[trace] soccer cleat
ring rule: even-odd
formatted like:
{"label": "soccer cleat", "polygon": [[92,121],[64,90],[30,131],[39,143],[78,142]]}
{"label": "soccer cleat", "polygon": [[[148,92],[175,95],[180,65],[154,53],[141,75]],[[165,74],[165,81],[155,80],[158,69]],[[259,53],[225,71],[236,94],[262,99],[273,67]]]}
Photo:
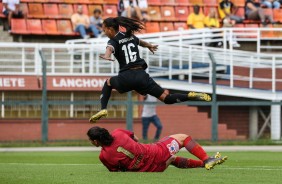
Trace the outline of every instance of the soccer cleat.
{"label": "soccer cleat", "polygon": [[188,94],[188,98],[191,100],[203,101],[207,101],[207,102],[211,101],[211,99],[210,95],[206,94],[207,93],[193,92],[189,92]]}
{"label": "soccer cleat", "polygon": [[96,121],[104,117],[107,117],[108,113],[106,109],[102,109],[104,110],[101,110],[97,113],[92,116],[89,120],[90,123],[96,123]]}
{"label": "soccer cleat", "polygon": [[209,170],[213,169],[215,165],[219,165],[226,161],[227,160],[227,156],[222,157],[220,153],[218,152],[214,155],[216,156],[210,157],[206,160],[204,161],[204,165],[207,170]]}

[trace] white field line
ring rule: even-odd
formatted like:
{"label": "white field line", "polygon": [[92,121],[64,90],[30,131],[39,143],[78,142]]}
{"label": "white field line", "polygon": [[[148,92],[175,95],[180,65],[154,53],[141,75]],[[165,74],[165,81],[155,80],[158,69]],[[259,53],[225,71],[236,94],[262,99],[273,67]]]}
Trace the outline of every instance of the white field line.
{"label": "white field line", "polygon": [[[24,147],[22,148],[0,148],[0,152],[38,152],[59,151],[57,152],[64,151],[100,151],[101,149],[102,148],[92,147]],[[282,152],[282,146],[203,146],[204,149],[208,152],[215,152],[219,151],[223,152],[224,151],[228,152],[245,151],[257,151],[276,152]],[[186,151],[185,149],[181,149],[181,151]]]}
{"label": "white field line", "polygon": [[[232,170],[249,170],[266,171],[282,171],[282,166],[275,166],[277,167],[271,166],[256,166],[242,167],[224,166],[219,166],[214,169]],[[19,165],[36,166],[95,166],[104,167],[103,164],[68,164],[44,163],[0,163],[0,165]],[[168,166],[171,167],[175,167],[173,166]]]}

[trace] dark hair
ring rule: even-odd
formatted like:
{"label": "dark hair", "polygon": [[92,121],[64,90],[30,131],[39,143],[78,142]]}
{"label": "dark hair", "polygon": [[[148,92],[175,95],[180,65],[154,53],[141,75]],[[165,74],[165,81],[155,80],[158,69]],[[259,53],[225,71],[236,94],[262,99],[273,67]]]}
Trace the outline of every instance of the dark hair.
{"label": "dark hair", "polygon": [[101,15],[101,10],[97,8],[93,11],[94,15],[96,13],[100,13]]}
{"label": "dark hair", "polygon": [[107,129],[96,126],[91,128],[90,128],[87,133],[88,136],[90,140],[95,140],[99,141],[102,145],[110,146],[114,139],[110,134]]}
{"label": "dark hair", "polygon": [[130,37],[131,36],[135,33],[133,32],[140,32],[143,28],[144,30],[144,25],[141,21],[129,18],[123,17],[110,18],[112,17],[105,19],[103,23],[105,26],[106,27],[111,27],[116,31],[118,32],[119,30],[119,26],[126,28],[126,36]]}

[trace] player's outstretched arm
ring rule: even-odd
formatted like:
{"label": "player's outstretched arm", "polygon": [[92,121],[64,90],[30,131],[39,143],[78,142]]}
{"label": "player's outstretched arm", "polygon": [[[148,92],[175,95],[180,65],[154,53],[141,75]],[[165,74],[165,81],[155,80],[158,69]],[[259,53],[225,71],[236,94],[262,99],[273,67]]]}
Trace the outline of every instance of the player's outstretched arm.
{"label": "player's outstretched arm", "polygon": [[113,48],[108,46],[106,49],[106,51],[104,55],[100,55],[99,57],[106,60],[113,61],[114,61],[111,57],[112,51],[113,53]]}
{"label": "player's outstretched arm", "polygon": [[154,55],[155,50],[156,52],[158,48],[158,45],[153,45],[143,40],[140,40],[140,45],[139,43],[140,46],[148,48]]}

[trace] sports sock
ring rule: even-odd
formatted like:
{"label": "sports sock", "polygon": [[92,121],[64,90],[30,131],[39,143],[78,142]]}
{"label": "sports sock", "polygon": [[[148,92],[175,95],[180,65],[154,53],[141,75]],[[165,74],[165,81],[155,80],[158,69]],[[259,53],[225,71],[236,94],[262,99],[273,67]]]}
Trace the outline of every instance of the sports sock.
{"label": "sports sock", "polygon": [[188,136],[184,141],[183,146],[192,154],[198,158],[202,161],[204,161],[209,158],[209,157],[202,147],[195,141],[193,140],[191,136]]}
{"label": "sports sock", "polygon": [[101,109],[106,109],[107,107],[108,102],[111,95],[112,87],[110,86],[108,86],[107,81],[104,83],[104,85],[102,89],[102,93],[100,97],[101,103]]}
{"label": "sports sock", "polygon": [[188,97],[187,94],[169,94],[165,97],[164,102],[166,104],[171,104],[178,103],[186,101],[188,101]]}
{"label": "sports sock", "polygon": [[203,167],[204,163],[203,165],[203,161],[199,160],[188,159],[186,158],[180,157],[176,157],[176,158],[171,164],[178,168],[190,168]]}

